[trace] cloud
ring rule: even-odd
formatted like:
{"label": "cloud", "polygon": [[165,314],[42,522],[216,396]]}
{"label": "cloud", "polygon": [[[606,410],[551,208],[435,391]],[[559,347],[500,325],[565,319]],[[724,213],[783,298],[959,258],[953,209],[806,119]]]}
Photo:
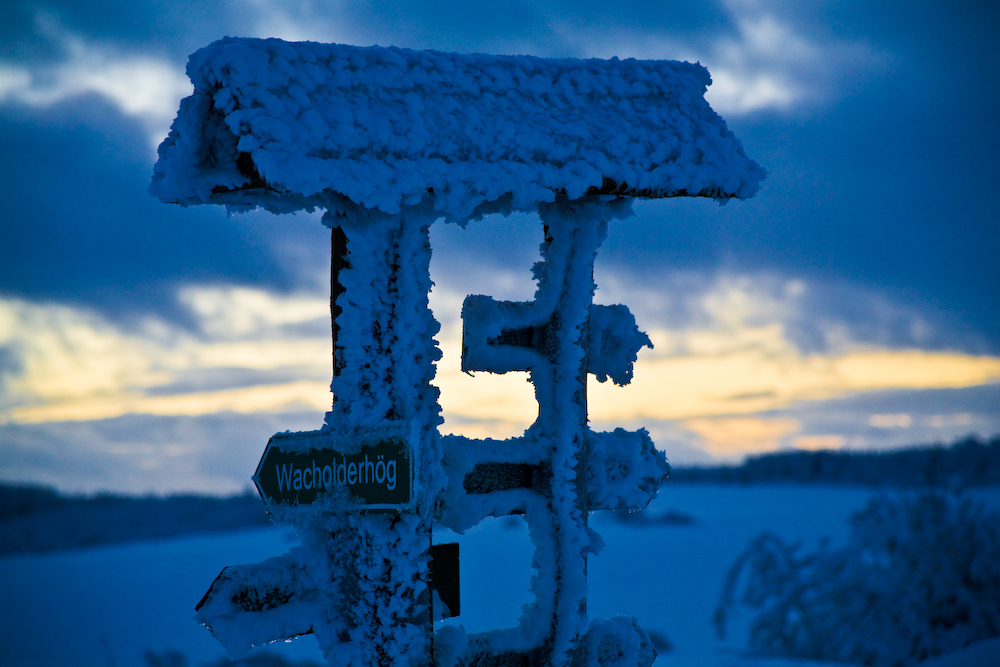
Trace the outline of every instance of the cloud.
{"label": "cloud", "polygon": [[725,116],[735,116],[769,109],[786,110],[839,99],[870,79],[874,72],[883,71],[891,59],[889,55],[864,43],[821,34],[801,18],[790,14],[780,18],[775,13],[781,9],[762,3],[735,0],[728,3],[738,34],[716,37],[700,59],[710,70],[714,82],[705,96],[715,109]]}
{"label": "cloud", "polygon": [[13,409],[8,412],[7,420],[17,423],[32,423],[101,420],[131,414],[167,416],[199,416],[227,412],[245,414],[305,410],[326,411],[330,406],[329,381],[311,381],[303,380],[203,392],[193,392],[164,396],[155,396],[139,392],[129,393],[121,392],[111,396],[91,396],[53,401],[47,404]]}
{"label": "cloud", "polygon": [[[855,393],[895,389],[960,388],[1000,381],[1000,357],[922,348],[919,338],[931,327],[918,313],[888,306],[890,333],[872,327],[868,311],[843,313],[828,308],[830,302],[822,287],[798,278],[719,274],[712,280],[700,283],[689,277],[646,281],[647,287],[632,292],[626,284],[610,284],[606,299],[624,295],[656,346],[640,356],[632,385],[620,389],[592,381],[588,391],[592,400],[591,419],[607,423],[615,419],[682,419],[707,416],[744,415],[786,408],[798,401],[828,400]],[[895,338],[896,319],[921,324],[910,328],[911,337]],[[881,309],[887,297],[868,299],[873,311]],[[864,301],[865,289],[853,301]]]}
{"label": "cloud", "polygon": [[712,73],[713,83],[706,96],[716,110],[726,116],[735,116],[769,109],[786,110],[841,98],[869,80],[873,73],[883,71],[892,59],[889,54],[857,39],[844,39],[831,34],[818,18],[808,16],[808,12],[789,11],[778,2],[759,2],[755,0],[728,0],[725,4],[736,27],[736,33],[713,38],[706,53],[699,54]]}
{"label": "cloud", "polygon": [[644,418],[631,422],[608,424],[594,423],[595,428],[606,429],[621,425],[631,428],[645,427],[656,444],[677,465],[700,465],[724,462],[737,463],[749,456],[775,451],[805,449],[878,451],[906,446],[948,444],[971,435],[985,438],[1000,432],[1000,382],[963,388],[905,389],[858,392],[835,399],[795,402],[788,407],[745,415],[722,415],[673,420],[653,420]]}
{"label": "cloud", "polygon": [[781,73],[773,72],[755,72],[748,75],[742,75],[725,66],[712,70],[713,85],[705,96],[716,111],[726,115],[740,114],[769,108],[788,109],[804,95],[797,84]]}
{"label": "cloud", "polygon": [[825,450],[834,450],[844,448],[847,439],[842,435],[805,435],[796,437],[792,440],[792,445],[794,449],[814,451]]}
{"label": "cloud", "polygon": [[741,339],[744,345],[769,345],[778,350],[791,346],[802,352],[827,354],[863,347],[897,349],[962,349],[951,344],[959,338],[951,329],[953,322],[919,303],[900,302],[890,294],[844,280],[819,282],[799,273],[790,275],[773,271],[738,272],[705,268],[698,270],[674,270],[645,268],[640,274],[625,267],[611,271],[601,269],[594,271],[599,287],[595,298],[598,303],[626,303],[654,339],[655,357],[692,351],[710,352],[720,345],[727,349]]}
{"label": "cloud", "polygon": [[[688,217],[687,203],[671,202],[671,220],[625,221],[626,260],[613,267],[622,272],[639,255],[691,256],[692,277],[657,275],[617,291],[611,278],[601,276],[599,298],[629,303],[658,345],[640,361],[637,382],[647,373],[659,387],[676,382],[674,373],[729,373],[714,393],[700,386],[685,411],[647,405],[643,411],[672,419],[711,418],[722,410],[784,410],[799,400],[893,387],[988,381],[993,356],[972,354],[971,344],[941,335],[948,326],[930,309],[909,306],[911,295],[879,291],[879,284],[916,285],[963,315],[972,305],[989,310],[981,288],[997,270],[989,255],[988,197],[959,199],[954,192],[985,191],[994,171],[980,161],[937,150],[936,145],[977,146],[986,156],[994,143],[935,135],[947,128],[967,128],[979,136],[984,125],[962,117],[940,124],[940,108],[912,104],[928,117],[906,115],[902,84],[804,132],[784,122],[767,125],[755,110],[798,108],[839,95],[885,64],[887,56],[864,30],[824,28],[818,15],[769,2],[665,8],[651,2],[611,9],[599,4],[557,2],[490,9],[458,4],[257,2],[241,5],[249,34],[468,50],[525,50],[542,55],[629,56],[702,60],[716,79],[708,94],[720,112],[755,117],[741,120],[747,150],[773,170],[767,191],[746,206],[712,207],[715,223]],[[35,113],[50,135],[25,138],[5,175],[4,200],[12,220],[0,246],[22,249],[0,271],[5,290],[20,289],[25,276],[44,273],[49,281],[29,296],[95,302],[111,291],[142,293],[144,325],[134,330],[80,307],[76,324],[55,318],[53,329],[66,325],[70,343],[102,359],[99,343],[132,360],[92,369],[41,335],[35,349],[21,338],[0,356],[0,367],[20,393],[5,395],[5,409],[38,410],[58,404],[78,415],[115,413],[120,410],[183,411],[180,395],[198,396],[202,406],[283,405],[312,393],[293,387],[299,365],[260,337],[297,326],[316,327],[277,297],[265,306],[285,313],[291,324],[261,319],[259,298],[267,289],[239,293],[212,287],[173,292],[178,279],[276,284],[277,268],[266,256],[285,239],[288,247],[326,248],[280,222],[278,234],[242,236],[249,218],[226,221],[214,212],[142,206],[149,169],[145,160],[129,178],[103,168],[120,165],[124,139],[52,133],[52,115],[86,103],[112,118],[117,135],[120,118],[135,120],[159,140],[188,84],[178,65],[158,55],[67,19],[70,30],[51,23],[46,39],[59,51],[55,60],[6,62],[0,72],[0,100]],[[440,382],[470,382],[448,406],[448,424],[514,434],[533,418],[534,399],[524,378],[458,377],[456,356],[448,351]],[[769,279],[760,272],[778,257],[788,260],[777,269],[819,266],[866,281],[873,288],[832,289],[814,273]],[[471,265],[496,249],[511,227],[507,219],[485,243],[465,245]],[[145,287],[158,280],[195,329],[170,322],[167,299],[149,299]],[[18,383],[26,360],[43,369],[36,387]],[[728,281],[708,284],[726,252],[732,259]],[[975,110],[969,99],[937,94],[929,83],[924,94]],[[966,302],[940,288],[948,281],[966,281]],[[25,132],[24,125],[10,125],[4,152]],[[934,234],[920,215],[950,221]],[[147,13],[144,26],[166,19],[175,31],[178,19]],[[325,359],[305,382],[325,382]],[[301,335],[318,350],[328,344],[323,335]],[[490,396],[502,396],[510,410],[493,409]],[[940,68],[959,74],[955,61],[943,58]],[[59,363],[70,370],[64,387],[57,378]],[[132,16],[115,24],[125,38]],[[220,26],[200,29],[206,43]],[[470,289],[496,295],[499,285]],[[309,272],[325,263],[310,255]],[[54,180],[63,196],[49,197]],[[461,294],[447,307],[460,308]]]}
{"label": "cloud", "polygon": [[714,108],[725,115],[738,115],[770,109],[788,110],[804,102],[838,97],[841,85],[881,65],[885,57],[861,43],[825,36],[820,38],[805,17],[782,11],[775,3],[726,2],[664,7],[659,3],[635,3],[610,11],[599,2],[509,3],[499,10],[491,4],[445,3],[371,3],[333,2],[320,6],[310,2],[275,2],[271,0],[252,0],[244,5],[258,34],[293,40],[337,41],[355,44],[383,43],[404,47],[499,53],[524,53],[552,57],[611,57],[700,61],[710,69],[714,82],[707,95]]}
{"label": "cloud", "polygon": [[176,304],[177,285],[191,283],[242,284],[273,289],[290,293],[328,283],[330,231],[319,222],[319,214],[273,215],[261,212],[230,216],[219,206],[188,208],[164,204],[147,195],[153,160],[142,128],[103,97],[92,95],[73,99],[46,109],[12,105],[0,108],[0,153],[6,158],[0,168],[0,199],[4,204],[3,222],[0,226],[0,295],[87,305],[119,321],[149,314],[172,320],[182,314]]}
{"label": "cloud", "polygon": [[713,84],[706,96],[715,109],[725,115],[740,114],[769,108],[786,109],[808,94],[808,84],[796,70],[804,65],[819,63],[826,50],[797,34],[792,27],[767,14],[754,17],[739,17],[737,21],[739,33],[737,38],[727,37],[716,40],[705,61],[713,75]]}
{"label": "cloud", "polygon": [[290,41],[315,41],[323,43],[346,43],[357,44],[352,39],[352,32],[355,38],[361,37],[345,23],[351,3],[336,1],[317,4],[308,0],[277,1],[273,0],[247,0],[242,7],[250,16],[257,36],[278,38]]}
{"label": "cloud", "polygon": [[733,417],[720,419],[711,419],[701,418],[682,421],[683,427],[701,437],[701,447],[713,455],[723,457],[749,452],[767,452],[779,449],[782,439],[798,430],[801,426],[796,420],[787,418],[764,419],[749,417]]}
{"label": "cloud", "polygon": [[889,56],[861,42],[820,34],[806,17],[785,11],[773,3],[745,2],[734,0],[719,8],[706,8],[706,12],[722,13],[727,19],[703,24],[693,21],[693,29],[681,30],[676,22],[639,21],[636,25],[565,22],[552,22],[557,43],[566,44],[574,56],[609,58],[613,56],[700,62],[709,69],[714,82],[705,95],[714,108],[724,116],[737,116],[765,110],[792,110],[805,105],[837,99],[858,82],[885,67]]}
{"label": "cloud", "polygon": [[903,413],[894,413],[892,414],[873,414],[869,416],[868,422],[870,426],[877,428],[907,428],[912,424],[913,420],[909,414]]}
{"label": "cloud", "polygon": [[278,295],[264,290],[244,287],[221,287],[188,286],[179,290],[179,302],[188,307],[196,318],[203,333],[214,338],[238,338],[250,336],[259,339],[266,335],[281,335],[283,327],[330,318],[330,308],[328,300],[309,294]]}
{"label": "cloud", "polygon": [[[872,346],[852,338],[851,322],[844,322],[836,345],[807,353],[788,337],[788,323],[802,317],[802,307],[817,296],[814,285],[802,279],[720,274],[711,279],[684,276],[665,281],[688,286],[686,290],[657,289],[658,279],[647,277],[647,292],[613,284],[602,295],[605,302],[624,295],[658,347],[642,353],[632,386],[621,388],[592,381],[588,390],[592,426],[597,429],[646,426],[675,463],[709,462],[704,456],[733,460],[749,454],[792,447],[803,449],[886,446],[953,438],[970,431],[988,432],[1000,423],[993,398],[972,399],[973,393],[1000,387],[1000,359],[954,352]],[[10,299],[0,300],[0,420],[7,456],[26,443],[59,432],[58,440],[42,448],[53,468],[44,474],[27,464],[10,468],[4,477],[65,481],[57,462],[57,443],[85,439],[93,456],[160,472],[148,478],[164,485],[174,470],[209,455],[178,447],[184,442],[155,430],[167,424],[210,424],[224,418],[279,423],[283,414],[311,414],[317,428],[329,405],[330,345],[325,292],[282,293],[248,287],[189,285],[179,289],[178,301],[188,312],[189,327],[151,316],[126,328],[88,309]],[[519,436],[538,414],[526,373],[465,375],[459,371],[461,324],[458,314],[467,290],[510,299],[530,298],[533,285],[526,273],[486,272],[462,282],[440,281],[430,298],[443,327],[439,337],[444,353],[435,382],[442,390],[443,432],[495,438]],[[121,440],[107,439],[110,426],[140,419],[149,428]],[[211,445],[210,434],[198,426],[197,441]],[[123,473],[131,485],[141,485],[141,477]],[[202,475],[190,478],[192,484],[203,485]]]}
{"label": "cloud", "polygon": [[154,149],[166,135],[181,99],[192,92],[192,86],[181,68],[168,61],[139,53],[119,53],[100,43],[90,42],[76,35],[53,27],[49,31],[65,55],[55,63],[36,62],[28,66],[0,62],[0,103],[18,103],[36,107],[51,107],[71,98],[89,94],[97,94],[112,102],[122,113],[142,123],[149,137],[150,144]]}
{"label": "cloud", "polygon": [[[190,285],[179,289],[178,300],[193,324],[187,328],[150,315],[127,328],[87,309],[9,299],[0,301],[0,349],[6,349],[0,418],[8,423],[100,419],[131,413],[193,415],[222,411],[279,411],[299,406],[322,411],[329,403],[330,348],[327,295],[310,292],[283,294],[259,288]],[[640,355],[632,385],[622,388],[590,381],[590,418],[605,427],[647,421],[686,420],[706,430],[704,419],[740,417],[787,409],[801,401],[825,401],[855,394],[892,389],[963,388],[1000,381],[1000,358],[915,348],[887,348],[852,339],[849,322],[841,323],[835,346],[806,352],[789,337],[788,323],[795,321],[811,287],[802,281],[722,275],[682,298],[685,314],[672,320],[680,305],[666,306],[652,294],[630,293],[630,304],[657,347]],[[436,377],[448,431],[500,437],[519,435],[538,415],[527,373],[468,375],[460,372],[461,322],[458,315],[465,292],[440,284],[432,293],[432,305],[443,325],[439,338],[444,354]],[[503,298],[530,299],[530,281],[519,282],[502,273],[489,274],[484,284],[463,286]],[[874,427],[889,418],[872,417]]]}
{"label": "cloud", "polygon": [[818,71],[815,67],[809,77],[805,76],[803,58],[810,63],[825,63],[826,49],[799,36],[791,27],[768,16],[757,19],[740,19],[736,21],[736,35],[707,37],[696,39],[664,33],[648,32],[638,35],[631,31],[597,30],[573,34],[571,26],[563,26],[561,37],[574,45],[575,55],[590,57],[609,58],[613,56],[660,60],[680,60],[700,63],[708,68],[713,80],[705,96],[716,111],[727,117],[771,109],[786,110],[822,91],[816,89],[816,74],[826,69],[826,65]]}
{"label": "cloud", "polygon": [[238,493],[252,488],[250,478],[270,436],[289,429],[298,431],[315,430],[323,424],[322,410],[247,414],[226,412],[195,416],[159,416],[131,414],[109,419],[28,424],[0,424],[0,441],[3,454],[0,458],[0,479],[46,484],[67,492],[92,493],[102,491],[138,494],[192,492],[216,495]]}
{"label": "cloud", "polygon": [[[987,437],[1000,432],[1000,382],[961,388],[938,388],[918,390],[886,390],[851,394],[843,398],[816,402],[800,402],[787,409],[766,413],[761,416],[794,418],[801,423],[801,436],[835,435],[841,438],[843,447],[867,450],[919,444],[946,444],[971,434]],[[793,441],[787,446],[796,446]]]}
{"label": "cloud", "polygon": [[789,407],[796,402],[826,400],[856,393],[889,389],[961,388],[1000,381],[1000,358],[928,352],[918,350],[900,351],[883,350],[863,351],[832,356],[802,355],[790,347],[781,352],[759,348],[736,349],[720,354],[695,354],[683,357],[657,359],[637,364],[635,378],[630,386],[620,389],[592,383],[588,390],[591,403],[590,415],[593,420],[608,423],[616,420],[679,419],[695,416],[749,414]]}
{"label": "cloud", "polygon": [[190,287],[182,290],[181,302],[188,304],[197,323],[198,333],[150,316],[128,330],[92,311],[56,304],[40,304],[14,299],[0,300],[0,346],[13,361],[1,369],[0,422],[33,422],[101,419],[132,413],[168,415],[196,415],[222,411],[253,412],[297,408],[324,409],[329,405],[330,348],[327,299],[305,295],[286,296],[247,288]]}
{"label": "cloud", "polygon": [[[660,421],[683,421],[697,426],[704,435],[717,418],[744,417],[788,409],[801,402],[821,402],[864,393],[896,389],[964,388],[1000,382],[1000,357],[881,344],[879,335],[852,321],[819,317],[825,295],[810,284],[799,278],[720,274],[709,280],[688,275],[665,278],[647,274],[639,282],[608,281],[597,293],[603,303],[626,302],[655,344],[654,349],[641,351],[631,386],[618,387],[591,379],[588,388],[589,417],[600,428]],[[460,322],[443,328],[440,337],[444,356],[437,375],[447,429],[463,433],[489,423],[499,438],[519,434],[538,414],[526,373],[467,375],[459,372]],[[805,321],[830,331],[823,343],[805,349],[790,334]],[[776,447],[789,432],[747,437],[742,452],[761,446]],[[460,296],[436,297],[457,305]],[[817,440],[806,440],[801,445],[817,447]],[[736,420],[731,425],[759,424]]]}

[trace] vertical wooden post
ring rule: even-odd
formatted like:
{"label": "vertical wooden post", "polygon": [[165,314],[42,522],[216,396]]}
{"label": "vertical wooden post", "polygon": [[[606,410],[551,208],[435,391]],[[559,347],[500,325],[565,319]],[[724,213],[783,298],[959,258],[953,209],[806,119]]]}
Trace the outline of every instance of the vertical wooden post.
{"label": "vertical wooden post", "polygon": [[406,428],[414,440],[414,504],[406,513],[331,515],[315,527],[315,543],[330,555],[331,585],[320,587],[320,598],[343,623],[313,629],[325,654],[353,667],[416,667],[429,659],[433,629],[428,586],[433,502],[444,482],[437,425],[440,421],[437,392],[430,384],[439,353],[432,335],[439,329],[429,310],[429,226],[433,219],[418,209],[392,215],[351,207],[339,214],[328,213],[326,220],[331,227],[331,308],[333,349],[333,406],[325,422],[332,431],[348,427],[379,428],[392,423]]}
{"label": "vertical wooden post", "polygon": [[[559,521],[556,527],[558,579],[554,623],[555,653],[550,659],[556,664],[567,658],[572,665],[582,663],[584,646],[581,640],[587,628],[587,610],[585,590],[587,573],[588,525],[588,492],[587,361],[590,311],[594,296],[593,267],[598,249],[606,234],[605,210],[599,201],[557,199],[556,203],[539,205],[539,213],[545,226],[545,241],[542,246],[543,265],[535,268],[539,286],[535,302],[551,301],[553,308],[551,326],[556,329],[555,337],[561,342],[547,365],[530,370],[540,408],[538,421],[533,427],[553,445],[552,507]],[[558,393],[548,395],[544,388],[560,387]],[[561,659],[561,651],[570,651]]]}
{"label": "vertical wooden post", "polygon": [[[344,364],[342,349],[338,347],[338,335],[339,331],[338,316],[343,312],[343,308],[336,303],[338,297],[346,291],[340,280],[340,271],[349,267],[347,256],[347,237],[342,227],[338,225],[331,228],[331,250],[330,299],[332,342],[332,366],[333,376],[337,377],[343,368]],[[337,397],[335,393],[332,400],[336,403]]]}

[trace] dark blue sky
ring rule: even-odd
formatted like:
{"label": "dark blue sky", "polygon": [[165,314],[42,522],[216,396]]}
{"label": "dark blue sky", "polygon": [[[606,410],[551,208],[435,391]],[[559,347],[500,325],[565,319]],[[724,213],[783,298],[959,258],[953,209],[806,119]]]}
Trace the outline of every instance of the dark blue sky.
{"label": "dark blue sky", "polygon": [[[613,227],[599,259],[599,269],[619,281],[706,290],[723,276],[743,276],[752,284],[805,283],[809,293],[781,323],[801,353],[823,353],[847,336],[853,346],[1000,355],[1000,222],[994,192],[1000,177],[997,109],[1000,102],[1000,9],[994,2],[913,2],[863,1],[828,3],[770,1],[608,3],[554,0],[543,2],[220,2],[66,2],[6,0],[0,14],[0,301],[49,307],[64,306],[129,332],[152,317],[204,338],[183,291],[187,286],[246,287],[286,296],[307,293],[321,297],[328,252],[326,232],[312,215],[278,218],[262,213],[232,216],[215,207],[188,208],[164,205],[146,194],[157,141],[164,136],[184,88],[183,66],[189,53],[226,34],[545,56],[698,59],[716,78],[708,98],[769,175],[756,199],[720,207],[708,200],[636,204],[636,217]],[[530,259],[533,238],[515,225],[473,235],[450,229],[435,236],[442,258],[434,279],[442,286],[461,283],[470,263],[499,275]],[[32,365],[16,343],[0,336],[0,411],[47,400],[20,388]],[[675,326],[696,322],[697,313],[673,308]]]}
{"label": "dark blue sky", "polygon": [[[802,75],[801,85],[819,87],[799,103],[726,116],[749,153],[771,172],[755,202],[717,210],[700,202],[685,203],[662,218],[659,209],[629,225],[637,245],[609,255],[636,271],[666,264],[682,269],[770,270],[826,281],[848,280],[951,315],[970,346],[998,351],[1000,226],[991,193],[999,176],[1000,131],[996,122],[1000,53],[993,31],[999,20],[993,3],[911,3],[900,13],[895,3],[856,2],[805,8],[799,3],[762,3],[818,47],[848,43],[859,53],[817,55],[814,73],[792,62],[785,70]],[[183,210],[153,201],[145,194],[152,158],[143,121],[93,90],[46,105],[22,103],[9,89],[0,108],[0,186],[5,209],[1,235],[0,292],[29,298],[81,301],[112,310],[140,307],[153,295],[164,296],[176,280],[226,280],[292,287],[295,281],[274,251],[276,239],[299,231],[248,216],[230,220],[220,210]],[[597,43],[602,33],[627,34],[619,55],[650,50],[649,40],[683,44],[680,55],[710,53],[712,40],[738,37],[739,14],[703,3],[631,3],[611,11],[605,3],[528,3],[481,9],[469,3],[366,3],[326,21],[347,37],[356,26],[358,41],[453,50],[531,49],[542,55],[601,55],[615,44]],[[78,3],[6,2],[1,10],[3,65],[30,70],[39,80],[67,57],[69,35],[125,58],[149,55],[180,67],[188,52],[226,33],[259,33],[263,26],[224,3],[208,11],[202,3],[99,3],[82,10]]]}

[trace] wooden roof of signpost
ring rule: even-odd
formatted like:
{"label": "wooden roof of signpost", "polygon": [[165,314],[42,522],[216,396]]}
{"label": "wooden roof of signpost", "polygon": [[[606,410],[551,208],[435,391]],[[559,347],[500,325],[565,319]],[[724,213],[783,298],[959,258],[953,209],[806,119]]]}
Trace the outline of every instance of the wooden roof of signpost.
{"label": "wooden roof of signpost", "polygon": [[445,217],[462,219],[481,206],[506,198],[512,208],[529,209],[562,193],[573,199],[590,193],[646,197],[700,196],[721,199],[752,197],[766,172],[744,154],[741,144],[703,97],[711,78],[701,65],[669,61],[548,59],[524,56],[467,55],[402,49],[226,38],[193,54],[187,67],[195,92],[183,101],[169,135],[160,146],[150,191],[164,201],[184,204],[218,203],[236,207],[261,206],[280,212],[326,205],[339,198],[390,213],[429,198]]}

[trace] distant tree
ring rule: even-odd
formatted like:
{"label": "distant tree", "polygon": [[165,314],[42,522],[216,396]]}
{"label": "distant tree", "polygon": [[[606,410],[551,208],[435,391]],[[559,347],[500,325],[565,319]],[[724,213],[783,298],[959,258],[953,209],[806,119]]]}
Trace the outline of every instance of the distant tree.
{"label": "distant tree", "polygon": [[1000,636],[1000,515],[966,497],[934,491],[917,494],[877,497],[851,518],[851,532],[845,547],[833,550],[822,545],[816,553],[800,555],[800,546],[787,544],[769,532],[758,536],[730,569],[714,616],[717,631],[723,636],[729,616],[740,603],[757,611],[750,629],[749,645],[755,653],[808,659],[851,662],[878,667],[906,667],[933,656],[956,651],[976,641]]}
{"label": "distant tree", "polygon": [[159,539],[188,534],[217,532],[267,526],[272,525],[259,499],[248,494],[226,497],[213,497],[189,495],[132,497],[107,494],[92,496],[64,496],[51,489],[40,487],[0,485],[0,555],[23,552],[39,552],[148,539]]}
{"label": "distant tree", "polygon": [[[264,651],[234,661],[227,658],[222,658],[210,663],[202,663],[202,667],[320,667],[316,662],[308,660],[300,661],[291,661],[279,655]],[[147,650],[144,655],[146,667],[187,667],[191,664],[184,654],[175,650],[169,650],[158,652]]]}
{"label": "distant tree", "polygon": [[0,521],[7,519],[57,507],[64,505],[68,500],[64,497],[59,495],[55,489],[43,486],[0,483]]}
{"label": "distant tree", "polygon": [[925,445],[882,451],[837,450],[833,451],[792,451],[772,453],[749,457],[741,466],[689,467],[674,467],[671,483],[698,482],[754,484],[759,483],[817,483],[882,487],[940,487],[963,488],[1000,485],[1000,434],[986,441],[970,435],[947,446]]}

